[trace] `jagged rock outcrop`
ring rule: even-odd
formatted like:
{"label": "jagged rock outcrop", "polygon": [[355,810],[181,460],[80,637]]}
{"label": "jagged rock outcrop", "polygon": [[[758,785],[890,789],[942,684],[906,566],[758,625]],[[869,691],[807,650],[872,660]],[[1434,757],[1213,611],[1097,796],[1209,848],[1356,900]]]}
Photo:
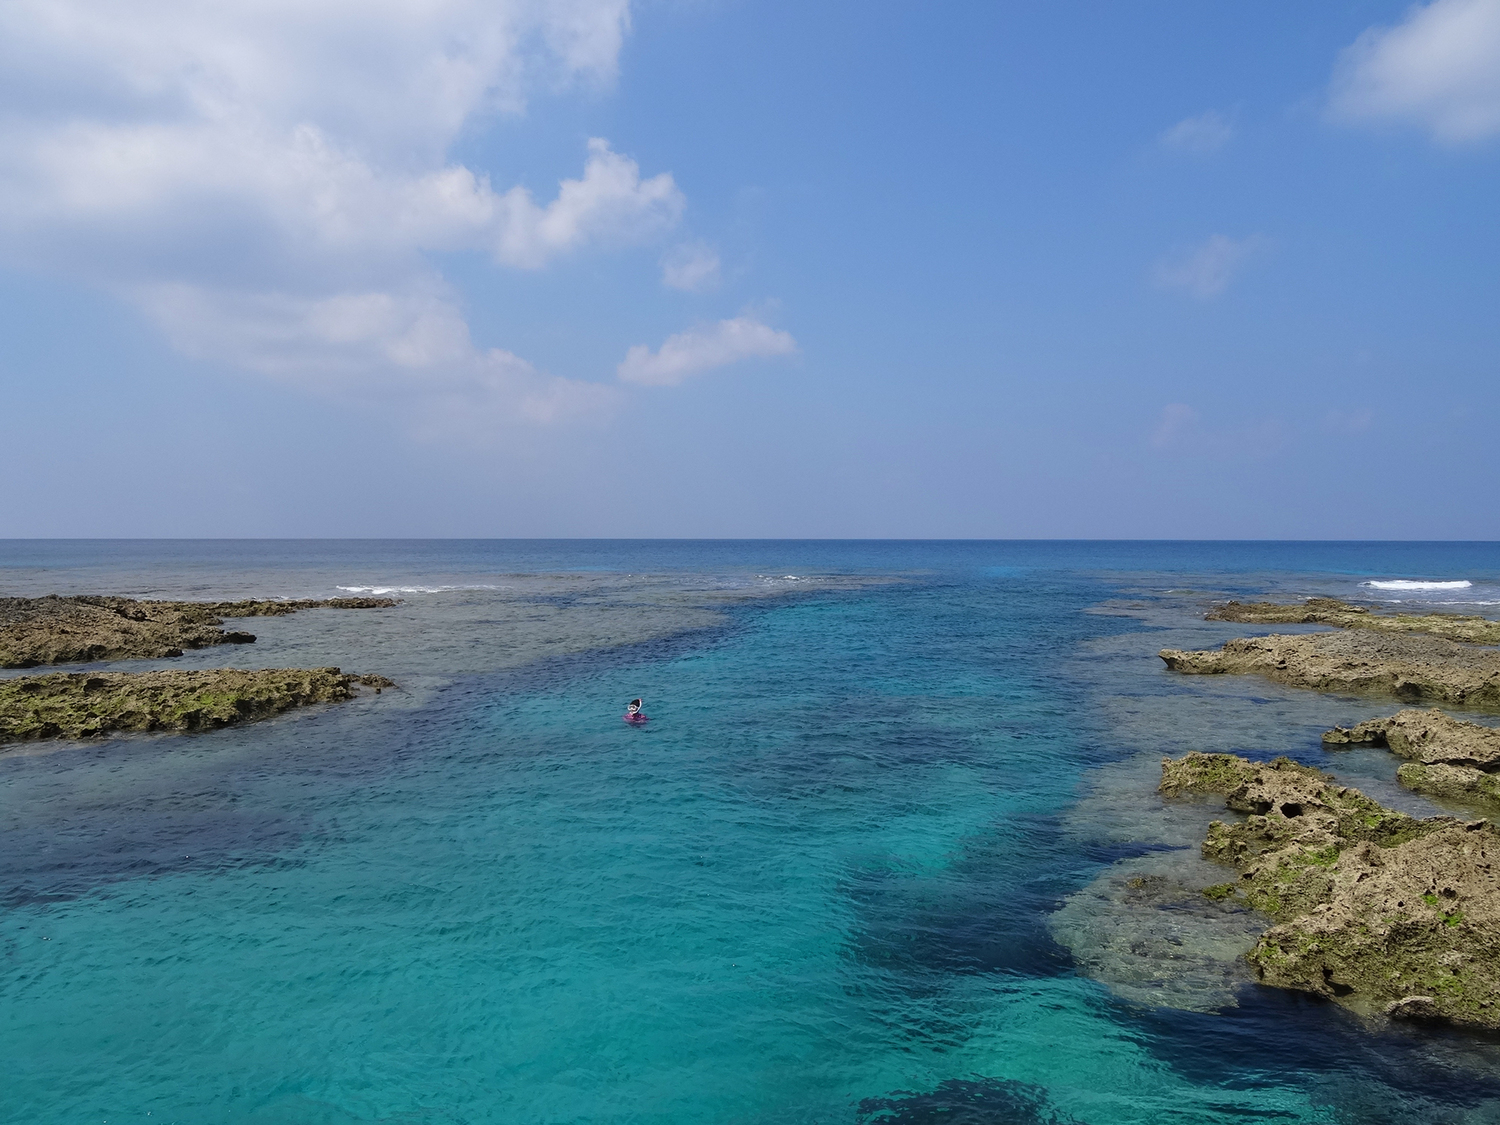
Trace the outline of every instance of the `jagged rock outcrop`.
{"label": "jagged rock outcrop", "polygon": [[146,601],[110,596],[42,597],[38,598],[0,598],[0,667],[13,668],[122,659],[181,656],[183,650],[228,643],[253,643],[255,636],[247,632],[221,630],[223,618],[278,616],[313,608],[363,609],[393,606],[397,601],[381,598],[340,598],[321,600],[206,602]]}
{"label": "jagged rock outcrop", "polygon": [[1435,710],[1404,710],[1393,716],[1365,721],[1351,728],[1335,728],[1323,734],[1322,742],[1329,746],[1365,744],[1383,746],[1409,761],[1398,769],[1398,779],[1410,789],[1432,796],[1468,801],[1500,802],[1500,730],[1453,718]]}
{"label": "jagged rock outcrop", "polygon": [[378,692],[395,684],[382,676],[346,674],[336,667],[319,669],[223,670],[182,670],[136,673],[57,673],[0,680],[0,742],[60,738],[89,738],[116,731],[193,731],[213,729],[268,717],[305,704],[345,701],[357,693],[357,684],[372,687]]}
{"label": "jagged rock outcrop", "polygon": [[1220,650],[1192,651],[1165,649],[1158,654],[1170,669],[1187,674],[1253,673],[1290,686],[1337,693],[1385,694],[1413,702],[1426,701],[1500,710],[1500,650],[1416,634],[1394,635],[1357,631],[1280,635],[1230,640]]}
{"label": "jagged rock outcrop", "polygon": [[1222,793],[1228,807],[1248,815],[1238,823],[1213,822],[1203,846],[1205,857],[1234,867],[1239,878],[1204,890],[1210,898],[1241,900],[1274,920],[1247,957],[1265,984],[1321,994],[1364,1012],[1384,1011],[1395,1018],[1441,1019],[1466,1026],[1500,1030],[1500,834],[1487,820],[1417,819],[1385,808],[1331,776],[1283,758],[1263,765],[1230,755],[1195,753],[1163,763],[1163,794]]}
{"label": "jagged rock outcrop", "polygon": [[1206,615],[1206,620],[1263,624],[1322,624],[1392,633],[1423,633],[1461,642],[1500,646],[1500,622],[1475,615],[1379,613],[1368,607],[1355,605],[1331,598],[1309,598],[1303,603],[1292,605],[1273,603],[1242,603],[1233,601],[1215,608]]}

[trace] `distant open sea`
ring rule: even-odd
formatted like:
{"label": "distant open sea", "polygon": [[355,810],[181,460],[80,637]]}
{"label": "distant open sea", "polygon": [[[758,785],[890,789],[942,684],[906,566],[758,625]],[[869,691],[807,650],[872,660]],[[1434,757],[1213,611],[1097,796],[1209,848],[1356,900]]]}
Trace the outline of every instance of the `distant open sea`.
{"label": "distant open sea", "polygon": [[[402,689],[215,733],[25,747],[0,753],[0,1121],[44,1125],[447,1123],[985,1123],[1500,1122],[1500,1044],[1447,1031],[1373,1028],[1335,1005],[1241,981],[1179,992],[1171,982],[1105,982],[1082,968],[1063,905],[1122,864],[1202,861],[1153,793],[1160,757],[1196,749],[1298,757],[1415,812],[1434,810],[1393,783],[1396,761],[1384,752],[1324,754],[1321,730],[1393,710],[1391,701],[1317,696],[1245,677],[1176,677],[1154,655],[1161,647],[1206,647],[1258,629],[1202,621],[1213,599],[1318,595],[1500,615],[1500,544],[1441,543],[349,541],[0,541],[0,596],[95,592],[205,599],[383,594],[403,599],[389,611],[318,610],[240,623],[260,639],[117,668],[327,666],[389,675]],[[638,730],[620,720],[635,695],[652,719]]]}

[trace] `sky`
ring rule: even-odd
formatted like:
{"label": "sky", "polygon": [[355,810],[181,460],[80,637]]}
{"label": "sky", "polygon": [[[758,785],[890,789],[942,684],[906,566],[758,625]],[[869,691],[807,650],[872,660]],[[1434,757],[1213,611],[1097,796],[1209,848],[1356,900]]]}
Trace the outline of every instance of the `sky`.
{"label": "sky", "polygon": [[0,14],[0,537],[269,536],[1500,539],[1500,0],[1266,0],[1257,4],[674,0],[4,0]]}

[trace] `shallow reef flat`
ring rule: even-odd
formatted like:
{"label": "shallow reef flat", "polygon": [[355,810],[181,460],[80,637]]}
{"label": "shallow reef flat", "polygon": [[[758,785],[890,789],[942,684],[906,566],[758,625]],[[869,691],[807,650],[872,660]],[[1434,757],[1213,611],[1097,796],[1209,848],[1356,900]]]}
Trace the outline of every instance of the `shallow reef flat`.
{"label": "shallow reef flat", "polygon": [[1187,674],[1252,673],[1291,686],[1326,692],[1391,695],[1412,702],[1426,701],[1500,711],[1500,650],[1417,634],[1387,634],[1364,631],[1338,632],[1244,638],[1227,641],[1220,650],[1194,651],[1164,649],[1158,654],[1170,669]]}
{"label": "shallow reef flat", "polygon": [[390,598],[355,597],[320,600],[250,600],[226,602],[154,601],[111,596],[0,598],[0,667],[15,668],[124,659],[148,659],[180,656],[184,650],[216,645],[255,642],[253,633],[221,630],[224,618],[279,616],[313,608],[361,609],[389,607],[398,603]]}
{"label": "shallow reef flat", "polygon": [[1129,1001],[1206,1013],[1236,1006],[1240,988],[1255,979],[1244,956],[1265,928],[1265,918],[1234,897],[1208,897],[1201,891],[1217,874],[1194,850],[1163,850],[1115,863],[1085,887],[1069,896],[1048,919],[1048,931],[1072,956],[1081,970]]}
{"label": "shallow reef flat", "polygon": [[1260,624],[1320,624],[1398,634],[1421,633],[1456,641],[1487,645],[1500,645],[1500,623],[1481,616],[1440,613],[1428,614],[1386,614],[1336,599],[1315,597],[1297,604],[1229,602],[1209,612],[1205,620]]}
{"label": "shallow reef flat", "polygon": [[1281,757],[1265,765],[1232,755],[1192,753],[1178,760],[1164,759],[1161,790],[1168,797],[1194,793],[1222,794],[1228,808],[1247,815],[1237,823],[1213,822],[1202,847],[1205,858],[1234,867],[1239,878],[1203,890],[1209,898],[1240,901],[1274,920],[1247,956],[1259,979],[1265,984],[1322,995],[1367,1014],[1382,1012],[1394,1018],[1441,1020],[1468,1027],[1500,1030],[1500,834],[1488,820],[1462,821],[1449,817],[1415,818],[1387,809],[1327,774]]}
{"label": "shallow reef flat", "polygon": [[264,718],[307,704],[339,702],[353,698],[362,684],[378,692],[395,684],[379,675],[353,675],[332,667],[319,669],[217,670],[179,670],[137,673],[57,673],[0,680],[0,743],[55,738],[80,739],[127,731],[196,731],[214,729]]}

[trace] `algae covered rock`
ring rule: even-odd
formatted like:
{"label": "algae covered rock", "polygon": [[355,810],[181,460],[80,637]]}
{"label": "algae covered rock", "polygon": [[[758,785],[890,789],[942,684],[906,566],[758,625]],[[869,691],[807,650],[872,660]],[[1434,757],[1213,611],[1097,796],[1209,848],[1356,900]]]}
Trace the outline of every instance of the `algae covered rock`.
{"label": "algae covered rock", "polygon": [[57,673],[0,680],[0,742],[60,738],[89,738],[117,731],[192,731],[213,729],[267,717],[301,705],[348,700],[361,684],[379,691],[394,684],[382,676],[345,674],[335,667],[310,670],[299,669],[180,671],[133,673]]}
{"label": "algae covered rock", "polygon": [[1390,849],[1366,842],[1340,854],[1328,902],[1265,932],[1250,957],[1264,983],[1332,996],[1365,1011],[1419,1003],[1421,1018],[1441,1018],[1460,1025],[1500,1029],[1500,836],[1483,821],[1448,826]]}
{"label": "algae covered rock", "polygon": [[1415,702],[1428,701],[1500,710],[1500,651],[1430,636],[1350,631],[1296,635],[1274,635],[1231,640],[1218,650],[1191,651],[1164,649],[1158,654],[1169,669],[1186,674],[1256,674],[1290,686],[1329,692],[1390,695]]}
{"label": "algae covered rock", "polygon": [[1348,604],[1337,599],[1315,597],[1294,605],[1271,603],[1243,603],[1232,601],[1211,611],[1205,616],[1205,620],[1268,624],[1323,624],[1353,629],[1362,629],[1393,633],[1424,633],[1456,641],[1489,645],[1500,645],[1500,622],[1479,616],[1440,613],[1428,614],[1385,614],[1373,612],[1369,607]]}
{"label": "algae covered rock", "polygon": [[1358,744],[1384,746],[1410,761],[1399,768],[1397,778],[1410,789],[1432,796],[1464,801],[1500,802],[1500,730],[1454,719],[1436,710],[1404,710],[1391,717],[1369,720],[1350,728],[1337,727],[1323,734],[1323,744],[1333,746]]}
{"label": "algae covered rock", "polygon": [[1247,814],[1243,822],[1212,824],[1203,846],[1204,857],[1234,867],[1239,878],[1208,889],[1212,897],[1240,899],[1278,922],[1261,936],[1248,957],[1262,983],[1321,994],[1368,1013],[1386,1010],[1492,1029],[1500,1028],[1500,836],[1487,821],[1464,822],[1448,817],[1417,819],[1385,808],[1327,774],[1282,758],[1261,765],[1231,755],[1192,754],[1163,764],[1163,792],[1220,792],[1229,807]]}
{"label": "algae covered rock", "polygon": [[394,606],[395,600],[378,598],[339,598],[322,600],[207,602],[147,601],[111,596],[42,597],[38,598],[0,598],[0,668],[27,668],[47,665],[136,658],[179,657],[184,650],[220,644],[255,642],[254,634],[221,629],[225,617],[279,616],[311,608],[361,609]]}

